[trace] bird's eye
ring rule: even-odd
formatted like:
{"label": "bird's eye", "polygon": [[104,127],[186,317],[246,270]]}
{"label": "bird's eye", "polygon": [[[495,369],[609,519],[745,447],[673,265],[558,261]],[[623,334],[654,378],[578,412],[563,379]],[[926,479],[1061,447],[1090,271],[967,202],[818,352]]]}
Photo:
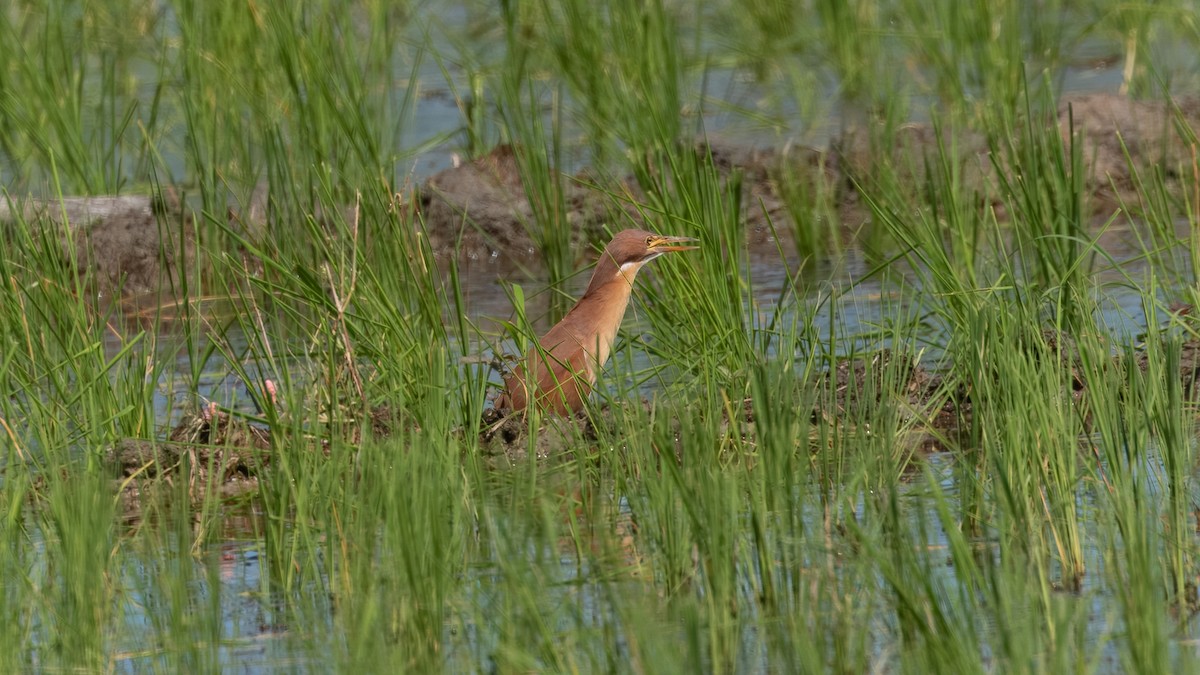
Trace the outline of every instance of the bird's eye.
{"label": "bird's eye", "polygon": [[650,236],[649,235],[646,239],[645,243],[647,247],[653,246],[652,245],[654,241],[654,237]]}

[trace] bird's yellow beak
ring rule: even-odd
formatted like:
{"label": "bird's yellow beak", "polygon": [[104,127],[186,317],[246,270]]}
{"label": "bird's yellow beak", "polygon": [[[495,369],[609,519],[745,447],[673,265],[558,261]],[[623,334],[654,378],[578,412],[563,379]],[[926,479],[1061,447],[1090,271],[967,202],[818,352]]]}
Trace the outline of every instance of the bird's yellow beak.
{"label": "bird's yellow beak", "polygon": [[690,245],[685,245],[689,242],[697,242],[697,239],[688,237],[664,236],[658,236],[650,243],[648,247],[651,252],[658,253],[693,250],[698,249],[700,246]]}

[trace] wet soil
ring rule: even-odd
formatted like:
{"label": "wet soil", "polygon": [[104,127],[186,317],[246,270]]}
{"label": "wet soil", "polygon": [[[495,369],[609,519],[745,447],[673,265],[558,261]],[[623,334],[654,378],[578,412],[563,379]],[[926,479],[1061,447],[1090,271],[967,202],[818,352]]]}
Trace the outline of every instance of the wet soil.
{"label": "wet soil", "polygon": [[[1192,188],[1179,183],[1194,165],[1190,141],[1180,129],[1181,123],[1193,129],[1200,128],[1200,100],[1143,101],[1105,92],[1062,96],[1053,119],[1043,120],[1048,127],[1057,126],[1066,153],[1074,142],[1079,144],[1091,223],[1105,223],[1121,205],[1136,210],[1140,202],[1136,193],[1136,174],[1147,176],[1160,171],[1168,188]],[[902,184],[918,187],[926,185],[924,158],[935,158],[939,142],[935,129],[925,124],[906,124],[897,131],[892,146],[882,148],[873,139],[873,129],[852,130],[835,141],[832,149],[838,174],[870,187],[878,180],[880,165],[895,171]],[[955,147],[946,149],[955,165],[963,194],[976,196],[980,206],[992,207],[1001,222],[1010,216],[996,196],[1001,171],[1005,172],[1005,180],[1019,184],[1022,168],[1002,152],[995,157],[986,137],[968,130],[958,131]],[[839,206],[845,217],[844,225],[868,220],[870,215],[857,206],[860,196],[856,189],[847,189]]]}
{"label": "wet soil", "polygon": [[137,499],[144,490],[160,491],[181,481],[186,481],[189,495],[195,500],[214,493],[224,498],[235,498],[256,491],[260,472],[269,467],[271,442],[269,430],[234,417],[212,405],[185,416],[163,440],[123,439],[105,452],[105,462],[116,475],[117,488],[125,498],[127,510],[136,510]]}
{"label": "wet soil", "polygon": [[[860,358],[838,360],[812,384],[814,406],[810,413],[811,424],[853,425],[855,420],[871,419],[882,406],[893,406],[900,412],[899,426],[907,431],[894,441],[917,453],[924,454],[970,448],[968,433],[973,423],[974,405],[968,386],[944,373],[932,372],[916,362],[912,355],[886,349]],[[1048,328],[1017,347],[1034,355],[1056,359],[1049,367],[1070,373],[1062,394],[1076,406],[1082,404],[1088,387],[1080,355],[1071,336]],[[530,450],[528,423],[524,415],[489,409],[481,422],[480,441],[485,453],[515,461],[526,459]],[[611,411],[605,406],[593,418],[582,415],[553,422],[569,432],[547,433],[546,426],[540,430],[532,447],[538,458],[553,457],[578,446],[580,440],[596,440],[598,428],[611,424]],[[1200,399],[1200,337],[1179,342],[1177,370],[1186,400]],[[1149,366],[1145,350],[1128,355],[1111,356],[1112,369],[1135,368],[1145,371]],[[747,440],[753,440],[755,417],[754,401],[745,399],[739,413],[739,430]],[[682,448],[676,447],[677,460],[684,461]],[[677,431],[681,426],[680,420],[674,420]]]}
{"label": "wet soil", "polygon": [[[697,147],[724,177],[740,175],[742,215],[750,244],[790,237],[797,222],[808,227],[816,221],[837,220],[818,229],[839,231],[850,242],[871,219],[857,187],[872,185],[884,160],[901,171],[900,179],[917,186],[924,182],[922,158],[938,150],[938,137],[929,125],[909,124],[901,128],[888,147],[880,147],[871,129],[849,130],[824,150],[800,147],[746,148],[713,141]],[[561,181],[564,209],[530,202],[521,180],[522,148],[502,144],[488,154],[433,175],[415,191],[412,201],[436,255],[473,259],[533,259],[538,248],[529,231],[548,214],[567,222],[577,247],[605,239],[604,228],[642,220],[627,200],[614,199],[610,193],[622,194],[634,202],[643,196],[632,177],[597,190],[586,173]],[[54,232],[61,241],[65,260],[81,273],[88,272],[99,293],[139,294],[159,290],[163,283],[178,278],[177,266],[195,262],[190,213],[169,190],[158,196],[85,197],[0,202],[0,223],[12,221],[15,214]],[[1200,101],[1138,101],[1112,94],[1090,94],[1063,97],[1055,121],[1065,138],[1073,130],[1081,142],[1090,204],[1098,221],[1113,213],[1119,200],[1135,204],[1132,168],[1159,170],[1169,185],[1176,185],[1194,161],[1188,141],[1180,136],[1179,122],[1200,129]],[[984,137],[963,133],[955,148],[964,186],[980,197],[982,205],[1000,206],[987,196],[995,192],[995,169]],[[243,208],[231,207],[228,215],[231,225],[253,240],[268,233],[269,196],[262,186]]]}
{"label": "wet soil", "polygon": [[[956,437],[964,414],[969,414],[970,402],[956,392],[945,393],[943,377],[929,372],[907,356],[900,356],[886,349],[864,358],[840,360],[813,384],[815,405],[809,413],[811,424],[828,422],[837,424],[866,417],[871,411],[895,396],[902,397],[908,417],[903,423],[914,430],[910,441],[916,449],[926,452],[945,450],[947,439]],[[593,410],[591,415],[584,413],[568,418],[547,418],[532,438],[526,416],[490,408],[486,410],[480,426],[481,449],[486,455],[516,461],[527,459],[531,451],[540,459],[556,456],[600,437],[600,431],[614,427],[614,411],[606,405]],[[732,423],[724,411],[720,412],[724,427],[736,431],[752,442],[756,420],[753,399],[744,399]],[[676,455],[682,462],[684,453],[680,443],[683,420],[675,419],[672,423],[677,439]],[[649,413],[651,404],[644,399],[623,405],[640,405]]]}
{"label": "wet soil", "polygon": [[1178,181],[1186,175],[1183,167],[1193,167],[1196,160],[1191,142],[1181,134],[1178,124],[1182,123],[1193,129],[1200,128],[1200,100],[1142,101],[1106,94],[1067,96],[1059,106],[1059,125],[1065,136],[1071,127],[1081,134],[1084,166],[1088,168],[1088,187],[1098,194],[1109,198],[1126,197],[1135,189],[1129,164],[1131,159],[1136,167],[1159,168],[1168,181]]}
{"label": "wet soil", "polygon": [[[89,197],[70,197],[60,200],[0,200],[0,224],[10,223],[18,217],[35,227],[35,235],[59,241],[61,258],[75,273],[83,276],[98,294],[109,295],[119,291],[125,295],[147,294],[169,285],[177,278],[178,266],[182,263],[190,265],[195,260],[190,213],[183,209],[172,191],[156,197],[141,195]],[[0,240],[8,236],[8,228],[0,228]]]}
{"label": "wet soil", "polygon": [[[434,175],[417,191],[416,207],[424,222],[432,250],[439,255],[456,255],[474,259],[488,259],[502,255],[528,257],[536,255],[538,247],[530,233],[539,223],[538,212],[559,211],[555,205],[544,205],[539,209],[526,195],[520,172],[522,149],[501,144],[486,155]],[[601,193],[590,190],[571,180],[563,180],[560,186],[567,213],[559,215],[571,230],[576,247],[598,238],[610,214],[610,206]]]}
{"label": "wet soil", "polygon": [[[816,221],[834,219],[844,241],[850,242],[872,218],[862,199],[859,186],[869,189],[880,179],[879,167],[885,164],[899,170],[898,179],[917,187],[925,183],[923,159],[939,151],[939,137],[930,125],[907,124],[896,133],[888,147],[880,147],[871,129],[849,129],[826,150],[801,147],[753,148],[730,145],[714,139],[695,147],[698,154],[707,155],[724,178],[739,175],[741,215],[750,245],[790,237],[798,222],[808,228]],[[1178,122],[1200,128],[1200,101],[1138,101],[1111,94],[1063,96],[1056,114],[1044,121],[1051,127],[1056,125],[1068,146],[1074,136],[1080,144],[1093,221],[1102,222],[1114,213],[1118,203],[1136,203],[1134,171],[1157,170],[1175,187],[1193,161],[1189,143],[1180,134]],[[536,255],[536,245],[527,233],[536,213],[522,189],[517,148],[502,146],[476,160],[434,175],[419,191],[418,206],[436,252],[478,258]],[[601,230],[604,223],[641,222],[640,214],[599,191],[583,187],[591,183],[586,174],[564,182],[566,216],[577,243],[604,240]],[[953,150],[964,188],[979,197],[981,206],[996,207],[999,218],[1007,217],[997,199],[997,169],[985,137],[964,131]],[[627,177],[613,190],[636,202],[644,197],[635,180]],[[1001,169],[1012,175],[1019,167]]]}
{"label": "wet soil", "polygon": [[[164,494],[164,488],[177,487],[180,481],[185,482],[188,494],[196,501],[214,493],[229,500],[257,492],[260,478],[271,468],[275,439],[268,427],[231,414],[212,403],[184,415],[163,439],[123,439],[105,451],[105,462],[115,476],[115,485],[124,498],[127,511],[137,511],[142,493]],[[342,420],[340,437],[351,443],[362,443],[362,426],[375,438],[386,438],[400,429],[401,417],[391,406],[381,405],[371,409],[363,426],[349,417]],[[334,432],[325,428],[323,436],[312,435],[296,438],[283,434],[287,447],[328,454],[328,435]]]}
{"label": "wet soil", "polygon": [[[851,430],[858,420],[871,419],[882,405],[898,411],[903,436],[891,441],[916,455],[970,448],[967,433],[973,423],[973,402],[968,388],[944,374],[930,372],[909,354],[883,350],[859,358],[838,360],[811,384],[814,404],[808,414],[811,425],[830,424]],[[186,482],[190,494],[197,499],[214,493],[230,499],[256,491],[259,478],[271,467],[272,431],[210,406],[185,417],[163,440],[124,439],[105,454],[129,509],[136,510],[139,496],[145,491]],[[568,418],[546,417],[532,436],[526,416],[488,408],[477,430],[484,462],[494,467],[530,460],[568,457],[582,449],[587,452],[615,426],[619,411],[603,406],[593,409],[591,416],[582,414]],[[1067,369],[1071,374],[1063,394],[1079,405],[1088,387],[1074,343],[1068,335],[1048,330],[1031,338],[1044,344],[1017,347],[1059,359],[1050,367]],[[1167,352],[1179,355],[1169,361],[1190,400],[1197,396],[1196,383],[1200,375],[1200,339],[1181,340]],[[375,408],[363,425],[347,424],[346,429],[366,428],[375,438],[386,438],[400,429],[403,415],[386,405]],[[734,421],[721,412],[727,433],[738,433],[753,444],[757,419],[753,400],[743,400]],[[1145,352],[1111,356],[1113,369],[1150,367]],[[315,452],[327,452],[325,442],[312,437],[282,439],[288,448],[308,446]],[[683,420],[675,419],[676,440],[675,461],[687,461],[682,442]],[[620,405],[640,405],[649,411],[650,403],[642,399]],[[355,430],[345,437],[351,444],[362,441]],[[818,453],[822,448],[814,440],[808,450]]]}

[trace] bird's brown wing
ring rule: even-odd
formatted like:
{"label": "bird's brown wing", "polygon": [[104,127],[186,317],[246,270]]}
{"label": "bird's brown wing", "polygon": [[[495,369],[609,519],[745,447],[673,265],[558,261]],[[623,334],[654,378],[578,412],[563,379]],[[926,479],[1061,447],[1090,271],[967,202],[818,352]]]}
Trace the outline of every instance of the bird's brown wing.
{"label": "bird's brown wing", "polygon": [[587,354],[579,342],[567,331],[553,330],[540,340],[540,348],[531,350],[521,364],[505,378],[505,391],[496,401],[497,407],[510,407],[514,411],[524,410],[532,398],[541,410],[567,415],[581,409],[584,401],[590,393],[594,377],[590,371]]}
{"label": "bird's brown wing", "polygon": [[544,359],[539,353],[530,354],[532,359],[537,362],[537,402],[540,408],[563,415],[569,415],[583,408],[583,403],[590,393],[593,379],[588,367],[588,355],[578,342],[568,339],[555,345],[545,353]]}

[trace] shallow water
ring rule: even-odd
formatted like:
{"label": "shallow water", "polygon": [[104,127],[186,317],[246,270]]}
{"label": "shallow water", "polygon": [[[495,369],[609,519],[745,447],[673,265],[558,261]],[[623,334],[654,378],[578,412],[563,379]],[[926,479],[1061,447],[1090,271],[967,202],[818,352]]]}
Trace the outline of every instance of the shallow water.
{"label": "shallow water", "polygon": [[[328,578],[311,581],[293,592],[267,592],[261,540],[261,514],[228,514],[218,543],[206,545],[195,557],[171,548],[128,554],[115,585],[130,590],[119,637],[113,641],[112,664],[116,672],[142,672],[181,663],[179,644],[164,644],[157,623],[177,602],[196,607],[197,617],[194,667],[251,673],[280,671],[327,672],[341,665],[346,636],[339,634]],[[526,555],[542,561],[534,568],[542,577],[536,602],[547,621],[559,622],[561,631],[579,634],[614,634],[618,645],[637,635],[623,636],[621,613],[625,603],[646,602],[654,587],[644,582],[655,574],[651,566],[619,571],[627,580],[614,582],[614,568],[603,564],[594,570],[590,562],[549,544],[535,545]],[[476,550],[447,613],[442,637],[446,667],[451,670],[475,670],[491,662],[502,643],[503,622],[479,621],[480,617],[503,616],[513,591],[502,549],[485,545]],[[1097,546],[1084,550],[1089,574],[1078,591],[1058,591],[1053,600],[1064,612],[1080,615],[1089,636],[1088,645],[1099,650],[1089,655],[1100,672],[1120,672],[1119,646],[1105,637],[1122,630],[1113,624],[1112,601],[1100,570],[1108,563]],[[926,488],[927,479],[941,484],[953,512],[958,506],[952,459],[934,455],[902,486],[903,500],[913,529],[921,519],[930,538],[922,545],[935,556],[944,551],[947,563],[930,567],[931,581],[951,591],[959,585]],[[737,672],[773,672],[777,670],[757,616],[754,585],[747,582],[754,570],[742,564],[738,593],[744,600]],[[865,628],[878,635],[872,650],[879,663],[886,663],[897,628],[883,616],[877,625]],[[165,597],[155,579],[162,574],[190,578],[185,597]],[[1176,637],[1181,646],[1200,638],[1200,627],[1191,622]],[[612,519],[628,518],[631,510],[624,498],[612,511]],[[508,496],[496,492],[483,507],[503,509]],[[998,555],[998,542],[977,542],[981,555]],[[985,665],[993,653],[985,630],[980,653]],[[738,535],[743,550],[754,550],[748,527]],[[665,623],[659,627],[665,635],[678,630],[681,644],[685,639],[683,628]],[[513,534],[527,533],[530,524],[513,519]],[[596,649],[593,639],[575,645],[580,650]],[[598,653],[590,655],[601,662],[615,655]],[[816,512],[804,516],[812,522],[820,522]],[[219,650],[207,650],[208,642],[220,643]],[[619,649],[615,654],[621,663],[628,655]],[[178,538],[186,546],[187,533]],[[321,549],[311,553],[323,559]]]}

